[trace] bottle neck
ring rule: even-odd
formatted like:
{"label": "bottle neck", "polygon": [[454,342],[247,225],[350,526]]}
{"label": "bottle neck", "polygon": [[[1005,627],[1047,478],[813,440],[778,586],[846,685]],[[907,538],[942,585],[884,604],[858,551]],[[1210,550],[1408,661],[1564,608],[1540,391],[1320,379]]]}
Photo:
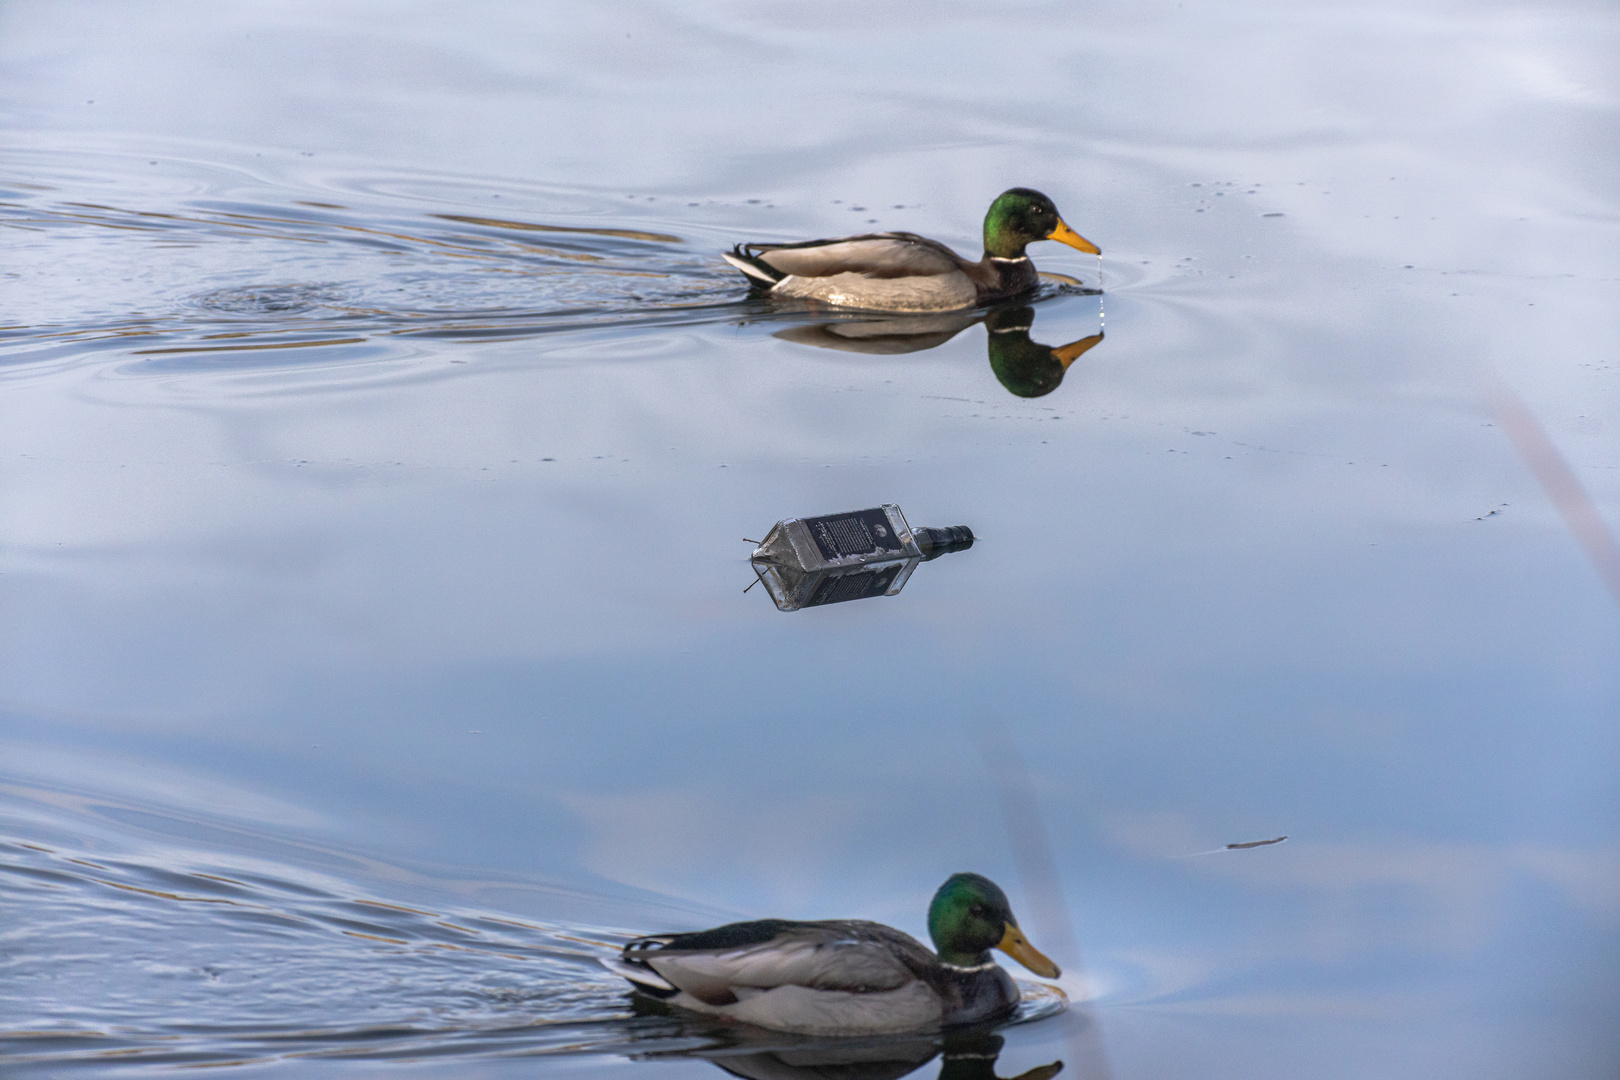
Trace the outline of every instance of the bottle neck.
{"label": "bottle neck", "polygon": [[954,526],[941,528],[921,527],[913,530],[913,536],[926,562],[945,554],[970,548],[976,540],[970,527],[964,526]]}

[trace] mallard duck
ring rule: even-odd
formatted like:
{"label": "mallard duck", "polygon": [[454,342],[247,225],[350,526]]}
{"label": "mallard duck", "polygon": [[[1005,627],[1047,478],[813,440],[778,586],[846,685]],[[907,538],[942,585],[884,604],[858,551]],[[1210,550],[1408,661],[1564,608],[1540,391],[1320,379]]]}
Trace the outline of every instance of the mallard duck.
{"label": "mallard duck", "polygon": [[990,949],[1000,949],[1039,976],[1057,978],[1061,970],[1024,938],[1003,891],[982,875],[961,872],[948,879],[935,894],[928,911],[928,927],[938,955],[907,934],[876,922],[840,920],[802,922],[774,919],[734,923],[699,932],[650,936],[632,940],[607,966],[632,982],[636,990],[680,1008],[773,1029],[820,1035],[905,1032],[981,1022],[1009,1014],[1021,997],[1012,977],[990,959]]}
{"label": "mallard duck", "polygon": [[746,275],[754,289],[779,297],[809,299],[851,308],[918,312],[955,310],[991,303],[1024,293],[1035,286],[1039,277],[1025,250],[1027,244],[1048,238],[1099,256],[1100,249],[1064,224],[1051,200],[1039,191],[1015,187],[998,196],[986,214],[983,230],[985,253],[977,263],[965,259],[940,242],[905,232],[888,232],[787,244],[741,243],[722,257]]}

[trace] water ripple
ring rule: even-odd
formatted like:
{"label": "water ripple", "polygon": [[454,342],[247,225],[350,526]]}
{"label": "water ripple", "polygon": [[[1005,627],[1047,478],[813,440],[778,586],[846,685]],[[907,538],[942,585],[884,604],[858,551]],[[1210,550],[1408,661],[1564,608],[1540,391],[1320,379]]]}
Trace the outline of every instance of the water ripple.
{"label": "water ripple", "polygon": [[10,323],[0,328],[0,355],[15,365],[110,348],[136,356],[227,354],[379,343],[398,337],[486,338],[524,336],[601,323],[656,324],[736,318],[744,290],[712,252],[718,243],[692,244],[671,233],[605,221],[601,206],[576,221],[501,217],[395,205],[351,206],[310,198],[300,190],[258,190],[253,198],[137,191],[120,200],[75,176],[73,185],[9,185],[0,201],[0,229],[9,234]]}
{"label": "water ripple", "polygon": [[235,315],[255,317],[301,314],[317,308],[338,306],[347,300],[347,293],[335,283],[271,284],[226,288],[202,294],[195,298],[196,307],[210,314]]}

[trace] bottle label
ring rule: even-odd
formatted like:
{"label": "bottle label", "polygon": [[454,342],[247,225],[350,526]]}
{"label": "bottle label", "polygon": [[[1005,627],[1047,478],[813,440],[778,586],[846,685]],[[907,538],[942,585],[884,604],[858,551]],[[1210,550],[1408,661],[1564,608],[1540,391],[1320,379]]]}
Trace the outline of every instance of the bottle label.
{"label": "bottle label", "polygon": [[883,552],[901,553],[903,548],[890,523],[887,515],[880,507],[851,513],[803,519],[824,558],[834,560]]}

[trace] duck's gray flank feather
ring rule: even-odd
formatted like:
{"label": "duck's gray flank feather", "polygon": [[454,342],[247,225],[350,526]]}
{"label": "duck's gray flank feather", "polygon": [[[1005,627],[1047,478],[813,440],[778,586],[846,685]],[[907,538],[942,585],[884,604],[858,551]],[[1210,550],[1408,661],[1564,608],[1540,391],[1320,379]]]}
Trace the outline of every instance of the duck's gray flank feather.
{"label": "duck's gray flank feather", "polygon": [[825,278],[850,273],[877,280],[907,277],[930,277],[960,272],[968,264],[943,244],[909,233],[881,233],[793,244],[741,244],[738,249],[780,275],[808,278]]}
{"label": "duck's gray flank feather", "polygon": [[839,920],[803,923],[772,920],[732,925],[710,931],[677,937],[660,947],[635,950],[634,957],[671,984],[704,1000],[727,995],[735,987],[767,988],[786,985],[859,993],[895,989],[912,981],[936,962],[931,952],[909,936],[877,923]]}

